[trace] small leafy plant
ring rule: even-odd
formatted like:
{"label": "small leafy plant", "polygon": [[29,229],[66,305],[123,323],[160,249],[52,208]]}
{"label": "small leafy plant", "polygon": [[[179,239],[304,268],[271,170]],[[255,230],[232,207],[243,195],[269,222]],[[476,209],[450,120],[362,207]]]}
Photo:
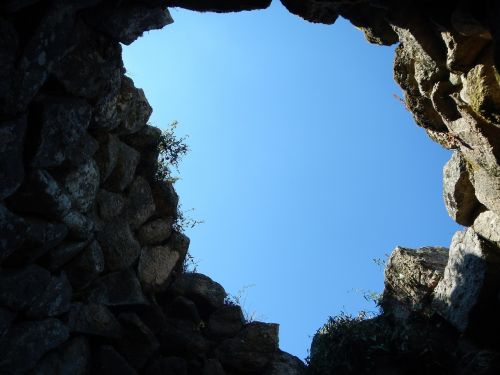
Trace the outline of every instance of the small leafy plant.
{"label": "small leafy plant", "polygon": [[179,137],[174,133],[179,123],[174,120],[166,130],[162,131],[158,144],[159,157],[158,158],[158,166],[156,174],[156,180],[159,181],[169,182],[173,183],[180,178],[177,176],[173,176],[172,171],[179,172],[179,164],[183,157],[187,154],[190,149],[186,142],[188,136]]}

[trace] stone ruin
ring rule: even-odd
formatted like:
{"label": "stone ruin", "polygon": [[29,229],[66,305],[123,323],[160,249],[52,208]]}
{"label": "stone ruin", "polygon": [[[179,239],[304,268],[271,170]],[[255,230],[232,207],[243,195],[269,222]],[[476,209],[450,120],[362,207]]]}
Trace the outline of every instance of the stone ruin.
{"label": "stone ruin", "polygon": [[333,363],[320,331],[313,340],[309,369],[298,359],[278,349],[278,325],[258,322],[246,323],[240,307],[226,302],[223,287],[205,275],[182,272],[190,240],[176,229],[178,197],[171,183],[157,180],[159,130],[147,123],[152,110],[143,93],[124,73],[120,43],[130,44],[148,30],[163,28],[173,21],[167,7],[181,7],[197,11],[228,12],[267,8],[271,0],[3,0],[0,6],[0,272],[0,374],[200,374],[205,375],[333,373],[317,364],[318,358],[326,358],[338,374],[500,374],[499,314],[500,310],[500,94],[500,3],[494,1],[442,0],[281,0],[288,10],[309,21],[331,24],[341,15],[364,32],[369,42],[384,45],[397,44],[394,68],[395,79],[405,92],[405,105],[432,140],[455,152],[444,169],[444,201],[451,217],[466,228],[454,235],[450,249],[430,247],[414,250],[396,247],[387,264],[381,316],[357,323],[362,332],[376,332],[373,341],[351,338],[355,345],[346,364]]}

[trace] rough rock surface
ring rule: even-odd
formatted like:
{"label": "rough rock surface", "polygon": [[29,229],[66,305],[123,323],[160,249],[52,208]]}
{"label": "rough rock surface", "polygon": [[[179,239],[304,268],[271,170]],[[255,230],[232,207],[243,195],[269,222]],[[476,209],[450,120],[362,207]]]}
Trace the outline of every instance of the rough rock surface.
{"label": "rough rock surface", "polygon": [[[75,0],[71,1],[5,0],[0,6],[0,231],[0,372],[7,374],[199,374],[207,375],[260,374],[303,374],[305,370],[301,361],[279,350],[277,325],[258,323],[244,324],[240,307],[224,304],[225,289],[207,276],[182,272],[190,239],[174,230],[179,200],[172,183],[155,179],[160,131],[147,123],[152,110],[143,92],[124,73],[120,43],[130,44],[148,30],[162,28],[173,21],[166,6],[202,11],[227,12],[267,8],[270,0],[143,0],[131,1]],[[444,248],[427,247],[415,250],[397,247],[388,263],[382,315],[372,319],[348,319],[327,327],[337,333],[334,339],[322,330],[313,340],[309,373],[404,373],[461,374],[500,373],[500,347],[498,343],[500,224],[500,51],[500,8],[495,2],[382,0],[281,0],[290,11],[312,22],[331,24],[342,16],[363,32],[369,42],[384,45],[397,44],[393,75],[405,93],[405,105],[429,137],[454,153],[444,171],[444,198],[450,217],[469,228],[455,235],[448,254]],[[335,353],[325,352],[324,342]]]}

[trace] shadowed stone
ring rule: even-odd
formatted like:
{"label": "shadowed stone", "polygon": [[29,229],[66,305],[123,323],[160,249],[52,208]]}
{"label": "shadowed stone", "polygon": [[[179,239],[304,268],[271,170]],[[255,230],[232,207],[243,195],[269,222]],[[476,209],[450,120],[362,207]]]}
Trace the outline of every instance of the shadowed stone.
{"label": "shadowed stone", "polygon": [[69,196],[72,202],[73,208],[81,212],[88,212],[93,205],[99,186],[99,171],[96,162],[92,159],[86,163],[85,163],[72,170],[69,174],[65,176],[63,185]]}
{"label": "shadowed stone", "polygon": [[131,184],[127,196],[128,200],[127,209],[127,214],[128,220],[132,229],[135,230],[148,220],[152,216],[155,211],[155,203],[153,199],[151,188],[147,181],[141,177],[136,177],[134,181]]}
{"label": "shadowed stone", "polygon": [[105,265],[104,256],[98,241],[92,241],[85,249],[68,264],[64,268],[68,276],[68,278],[74,289],[84,289],[104,271]]}
{"label": "shadowed stone", "polygon": [[146,223],[140,228],[138,232],[137,237],[141,245],[151,245],[158,244],[168,239],[172,232],[172,228],[173,220],[163,219],[157,219]]}
{"label": "shadowed stone", "polygon": [[23,155],[24,147],[24,137],[26,129],[26,118],[22,118],[14,121],[0,123],[0,201],[13,194],[23,181],[24,175]]}
{"label": "shadowed stone", "polygon": [[71,306],[67,325],[70,332],[75,332],[111,338],[118,338],[122,337],[123,333],[122,327],[116,318],[106,306],[95,304],[90,304],[86,305],[81,303],[76,303]]}
{"label": "shadowed stone", "polygon": [[55,348],[67,340],[69,336],[68,329],[58,320],[52,318],[40,321],[28,321],[19,323],[13,326],[5,336],[0,343],[0,351],[2,355],[0,359],[0,372],[7,375],[23,373],[33,368],[41,357],[50,350]]}
{"label": "shadowed stone", "polygon": [[121,355],[110,345],[100,346],[97,352],[95,359],[95,366],[94,370],[97,375],[136,375],[138,374],[134,368],[127,362],[125,358]]}
{"label": "shadowed stone", "polygon": [[126,268],[133,264],[138,258],[141,250],[139,244],[135,238],[127,221],[117,218],[114,220],[106,223],[102,231],[98,232],[97,238],[102,249],[107,267],[113,271]]}
{"label": "shadowed stone", "polygon": [[168,279],[169,279],[171,273],[177,264],[180,258],[179,253],[166,246],[156,246],[154,247],[146,247],[142,249],[138,266],[138,273],[141,283],[145,290],[152,291],[160,291],[166,288]]}
{"label": "shadowed stone", "polygon": [[26,313],[27,317],[36,318],[54,317],[62,314],[68,311],[70,307],[70,303],[72,296],[72,288],[65,274],[63,272],[59,277],[53,276],[50,282],[43,293],[35,300]]}
{"label": "shadowed stone", "polygon": [[111,273],[97,279],[90,287],[90,291],[87,299],[90,303],[101,304],[108,306],[135,305],[143,305],[148,303],[143,293],[139,280],[138,280],[134,271],[130,269],[127,269],[122,271]]}
{"label": "shadowed stone", "polygon": [[41,360],[33,371],[31,375],[49,375],[60,374],[83,375],[88,375],[90,368],[90,361],[91,353],[90,346],[86,338],[82,336],[78,336],[69,340],[55,350],[50,352]]}

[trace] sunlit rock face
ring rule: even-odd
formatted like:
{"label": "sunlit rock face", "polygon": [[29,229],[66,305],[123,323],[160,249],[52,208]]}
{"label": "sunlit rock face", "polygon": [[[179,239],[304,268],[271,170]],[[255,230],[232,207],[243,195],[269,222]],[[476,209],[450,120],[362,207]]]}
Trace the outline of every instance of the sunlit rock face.
{"label": "sunlit rock face", "polygon": [[245,322],[239,307],[226,301],[224,288],[206,275],[184,273],[183,266],[190,241],[176,227],[178,197],[170,181],[157,180],[160,131],[147,123],[152,110],[144,94],[125,73],[121,56],[121,44],[130,44],[146,31],[161,28],[173,22],[167,7],[182,7],[197,11],[228,12],[267,8],[271,0],[134,0],[75,0],[71,1],[5,0],[0,5],[0,240],[0,373],[4,374],[229,374],[353,374],[372,373],[487,374],[500,373],[499,315],[500,311],[500,79],[499,70],[500,6],[493,1],[281,0],[290,11],[311,22],[332,24],[341,16],[365,33],[368,42],[383,45],[397,44],[393,75],[405,93],[405,105],[430,138],[455,153],[443,170],[443,198],[450,216],[467,229],[456,234],[449,249],[430,247],[414,250],[397,247],[387,265],[381,315],[371,320],[340,320],[321,331],[313,341],[309,370],[296,358],[278,350],[278,325]]}
{"label": "sunlit rock face", "polygon": [[[498,282],[500,274],[499,256],[500,154],[499,110],[500,106],[500,53],[498,48],[500,8],[495,2],[451,1],[446,2],[373,0],[349,1],[282,0],[283,4],[292,12],[311,22],[333,23],[337,17],[343,17],[364,32],[368,42],[385,45],[397,43],[393,77],[404,90],[406,108],[413,113],[416,123],[424,129],[431,139],[455,152],[443,170],[443,199],[449,214],[457,223],[470,228],[455,235],[448,250],[441,248],[406,249],[397,247],[388,260],[385,273],[385,290],[381,300],[382,315],[369,323],[355,323],[368,325],[365,332],[373,329],[383,336],[388,329],[395,333],[385,338],[389,343],[384,352],[372,351],[381,341],[366,342],[362,336],[349,339],[341,346],[330,345],[330,349],[324,349],[328,336],[322,333],[313,341],[311,368],[312,373],[364,373],[370,371],[396,373],[454,373],[467,374],[499,372],[500,347],[494,338],[500,333],[496,317],[500,311]],[[433,360],[439,365],[431,368],[410,360],[420,352],[430,350],[433,337],[426,329],[442,333],[453,342],[452,348]],[[360,345],[371,359],[352,358],[364,364],[353,371],[348,360],[342,365],[332,351],[348,350],[349,345]],[[411,332],[421,330],[421,337],[414,336],[413,348],[408,351],[407,338],[400,332]],[[396,359],[403,355],[409,358],[410,368]],[[389,358],[393,364],[387,368],[384,362]],[[426,322],[423,327],[415,321]]]}

